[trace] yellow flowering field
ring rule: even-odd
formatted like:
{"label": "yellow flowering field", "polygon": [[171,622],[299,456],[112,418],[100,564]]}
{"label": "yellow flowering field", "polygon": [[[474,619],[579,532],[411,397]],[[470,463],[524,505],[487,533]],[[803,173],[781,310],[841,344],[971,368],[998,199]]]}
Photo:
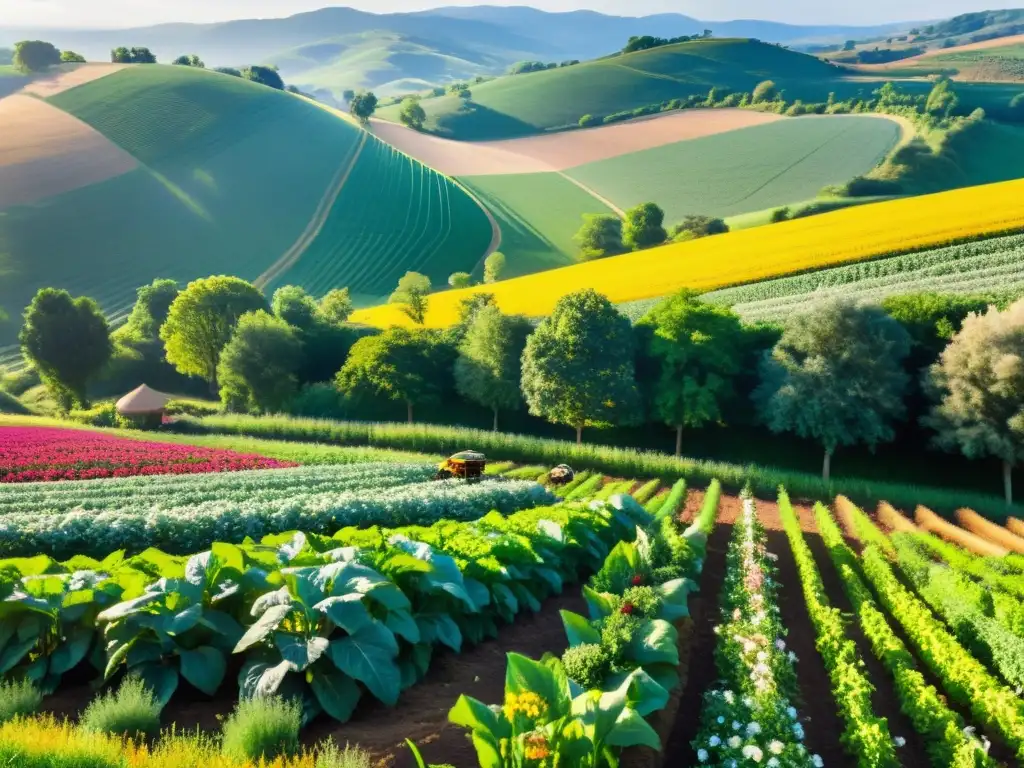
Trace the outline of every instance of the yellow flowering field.
{"label": "yellow flowering field", "polygon": [[[590,287],[617,303],[662,296],[687,288],[704,291],[898,253],[947,244],[952,241],[1024,228],[1024,179],[855,207],[820,215],[561,268],[475,288],[448,291],[431,296],[426,326],[444,328],[457,320],[460,301],[477,292],[492,292],[504,312],[536,316],[548,314],[563,295]],[[383,305],[355,312],[352,321],[378,326],[408,325],[412,322],[394,306]]]}

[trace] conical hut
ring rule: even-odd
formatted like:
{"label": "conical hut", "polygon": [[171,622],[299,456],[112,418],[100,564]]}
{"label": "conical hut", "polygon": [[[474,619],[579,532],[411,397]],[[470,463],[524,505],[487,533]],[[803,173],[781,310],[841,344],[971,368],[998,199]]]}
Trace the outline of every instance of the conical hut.
{"label": "conical hut", "polygon": [[172,400],[172,396],[152,389],[143,383],[137,388],[119,399],[116,404],[116,409],[120,415],[131,419],[144,426],[158,426],[162,421],[168,402]]}

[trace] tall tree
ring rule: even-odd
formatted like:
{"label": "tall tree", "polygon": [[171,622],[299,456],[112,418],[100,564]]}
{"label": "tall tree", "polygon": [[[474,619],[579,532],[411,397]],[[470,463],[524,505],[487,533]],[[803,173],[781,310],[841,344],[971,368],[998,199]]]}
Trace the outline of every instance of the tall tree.
{"label": "tall tree", "polygon": [[26,73],[43,71],[61,63],[61,52],[51,43],[37,40],[16,42],[14,49],[13,63],[16,68]]}
{"label": "tall tree", "polygon": [[949,117],[959,104],[958,96],[952,87],[951,81],[947,78],[941,78],[933,87],[927,99],[925,109],[930,114],[941,117]]}
{"label": "tall tree", "polygon": [[499,281],[506,267],[506,256],[499,251],[495,251],[486,257],[484,267],[484,283],[491,284]]}
{"label": "tall tree", "polygon": [[218,394],[217,371],[221,352],[232,336],[239,319],[244,313],[269,309],[265,297],[248,282],[235,277],[216,276],[193,281],[178,296],[171,305],[167,319],[160,329],[160,338],[164,341],[167,359],[181,374],[198,376],[209,382],[212,394]]}
{"label": "tall tree", "polygon": [[726,405],[735,395],[734,380],[740,372],[746,347],[743,329],[738,317],[728,308],[701,302],[695,293],[685,291],[657,305],[639,322],[637,328],[643,340],[645,357],[653,363],[650,395],[653,414],[667,425],[676,430],[676,457],[681,456],[683,430],[722,421]]}
{"label": "tall tree", "polygon": [[578,445],[581,441],[584,427],[635,423],[640,418],[640,400],[635,379],[634,342],[630,322],[603,296],[590,289],[567,295],[559,300],[550,316],[545,319],[528,339],[522,361],[522,390],[531,414],[543,417],[551,422],[574,427]]}
{"label": "tall tree", "polygon": [[623,222],[618,217],[610,214],[583,214],[583,226],[574,237],[575,242],[579,245],[582,259],[587,260],[602,258],[623,253],[627,250],[623,242]]}
{"label": "tall tree", "polygon": [[523,401],[520,385],[522,376],[522,355],[528,338],[534,327],[525,317],[504,315],[495,305],[489,305],[477,312],[459,348],[459,354],[454,367],[454,378],[457,392],[467,399],[493,410],[493,430],[498,431],[499,411],[519,408]]}
{"label": "tall tree", "polygon": [[113,349],[108,324],[98,306],[92,299],[85,297],[73,299],[67,291],[48,288],[39,290],[26,310],[19,338],[23,355],[33,364],[47,388],[65,412],[75,405],[88,409],[87,385],[90,379],[98,373],[112,357]]}
{"label": "tall tree", "polygon": [[455,272],[450,275],[448,282],[451,287],[457,289],[469,287],[471,284],[471,275],[466,272]]}
{"label": "tall tree", "polygon": [[368,123],[370,119],[376,111],[378,104],[378,98],[371,92],[361,91],[352,97],[349,101],[349,108],[351,113],[364,124]]}
{"label": "tall tree", "polygon": [[402,123],[411,128],[418,131],[422,129],[427,118],[426,113],[421,104],[419,99],[415,97],[408,97],[402,101],[399,118]]}
{"label": "tall tree", "polygon": [[626,216],[623,226],[623,244],[631,250],[640,250],[663,244],[667,238],[667,233],[664,227],[664,212],[656,203],[648,202],[636,206],[626,211]]}
{"label": "tall tree", "polygon": [[832,456],[839,446],[866,443],[871,447],[894,438],[893,422],[905,414],[904,398],[909,380],[902,363],[910,351],[910,338],[905,330],[878,307],[833,298],[791,318],[772,354],[763,360],[761,370],[762,382],[753,395],[769,428],[775,432],[790,432],[817,441],[824,448],[823,481],[829,482]]}
{"label": "tall tree", "polygon": [[354,344],[344,365],[336,376],[335,383],[341,394],[353,397],[368,395],[406,403],[409,424],[413,422],[414,406],[436,403],[440,398],[443,372],[440,368],[441,356],[435,354],[435,339],[431,332],[393,327],[376,336],[362,338]]}
{"label": "tall tree", "polygon": [[348,287],[340,289],[333,289],[321,298],[318,308],[318,313],[323,321],[332,325],[340,325],[346,322],[353,312],[353,305]]}
{"label": "tall tree", "polygon": [[166,320],[172,304],[180,292],[177,282],[170,279],[157,279],[150,284],[137,289],[137,299],[125,325],[125,333],[139,341],[158,339],[160,328]]}
{"label": "tall tree", "polygon": [[420,325],[424,324],[428,307],[428,299],[431,287],[430,279],[422,274],[410,271],[405,274],[399,281],[397,288],[389,298],[389,303],[401,305],[401,311],[416,323]]}
{"label": "tall tree", "polygon": [[992,308],[986,313],[968,315],[960,329],[927,374],[926,387],[937,405],[923,422],[937,431],[936,443],[947,449],[957,449],[970,459],[993,457],[1001,460],[1007,505],[1012,503],[1012,469],[1024,455],[1024,301],[1018,301],[1002,313]]}
{"label": "tall tree", "polygon": [[295,328],[282,319],[262,310],[241,315],[231,338],[222,351],[218,367],[221,400],[229,409],[266,413],[280,412],[297,391],[298,385],[297,372],[302,362],[302,343]]}
{"label": "tall tree", "polygon": [[277,289],[274,293],[271,300],[271,307],[274,315],[290,325],[299,328],[308,329],[317,321],[318,307],[317,302],[300,286],[288,285]]}

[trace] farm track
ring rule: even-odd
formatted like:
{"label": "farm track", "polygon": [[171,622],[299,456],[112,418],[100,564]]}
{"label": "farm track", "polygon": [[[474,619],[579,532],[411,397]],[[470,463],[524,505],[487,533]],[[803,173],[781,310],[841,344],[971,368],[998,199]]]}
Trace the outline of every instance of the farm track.
{"label": "farm track", "polygon": [[626,215],[625,211],[614,203],[588,186],[562,171],[558,171],[557,174],[573,184],[612,210],[620,218],[625,219]]}
{"label": "farm track", "polygon": [[473,191],[466,185],[456,178],[449,177],[452,182],[474,201],[487,218],[491,226],[492,232],[492,238],[485,252],[478,263],[476,269],[482,269],[485,261],[490,255],[499,250],[502,243],[502,233],[500,225],[493,213]]}
{"label": "farm track", "polygon": [[367,142],[369,134],[364,131],[356,148],[347,165],[340,167],[338,173],[326,191],[306,228],[292,246],[262,274],[253,283],[257,288],[262,289],[284,274],[295,265],[320,234],[326,224],[335,204],[358,161]]}

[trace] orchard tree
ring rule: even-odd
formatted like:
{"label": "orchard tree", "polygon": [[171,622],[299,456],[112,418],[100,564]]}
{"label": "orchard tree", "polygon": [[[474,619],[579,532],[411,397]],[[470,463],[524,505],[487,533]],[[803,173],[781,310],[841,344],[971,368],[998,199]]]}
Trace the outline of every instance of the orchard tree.
{"label": "orchard tree", "polygon": [[160,329],[160,337],[165,344],[166,358],[181,374],[201,377],[210,383],[211,393],[218,394],[217,370],[222,350],[230,340],[240,317],[248,312],[268,309],[266,299],[253,285],[239,278],[224,276],[216,276],[192,281],[172,303],[166,320]]}
{"label": "orchard tree", "polygon": [[407,126],[417,131],[422,130],[427,117],[426,113],[421,104],[419,99],[414,97],[408,97],[403,100],[399,117],[401,122]]}
{"label": "orchard tree", "polygon": [[410,271],[405,274],[399,281],[397,289],[392,294],[389,299],[389,303],[400,305],[400,310],[416,323],[422,326],[425,322],[431,285],[429,278],[422,274]]}
{"label": "orchard tree", "polygon": [[909,378],[902,365],[910,350],[910,338],[905,330],[879,307],[834,299],[825,301],[790,319],[781,338],[770,355],[761,362],[761,384],[753,394],[763,419],[773,432],[791,432],[819,443],[824,448],[823,481],[829,482],[832,456],[839,446],[867,443],[871,447],[894,438],[893,422],[905,414],[904,400]]}
{"label": "orchard tree", "polygon": [[663,226],[664,220],[664,211],[654,203],[649,202],[641,204],[626,211],[626,217],[623,226],[623,244],[628,248],[635,251],[652,247],[663,244],[667,238],[667,233]]}
{"label": "orchard tree", "polygon": [[466,272],[455,272],[450,275],[448,282],[452,288],[458,289],[470,287],[471,283],[471,275]]}
{"label": "orchard tree", "polygon": [[289,325],[303,329],[309,329],[317,320],[318,304],[302,287],[291,285],[280,287],[275,291],[271,300],[271,307],[274,315]]}
{"label": "orchard tree", "polygon": [[193,67],[194,68],[205,69],[205,64],[199,56],[195,54],[188,54],[177,57],[172,63],[172,65]]}
{"label": "orchard tree", "polygon": [[506,267],[506,256],[499,251],[495,251],[485,258],[484,269],[484,282],[488,284],[492,284],[499,281]]}
{"label": "orchard tree", "polygon": [[963,322],[962,327],[926,375],[926,388],[937,403],[923,422],[937,431],[936,441],[942,448],[958,450],[970,459],[990,457],[1001,459],[1006,503],[1012,504],[1012,471],[1017,462],[1024,457],[1024,299],[1000,312],[991,307],[986,314],[970,314]]}
{"label": "orchard tree", "polygon": [[370,119],[376,111],[378,104],[378,99],[372,92],[362,91],[353,96],[349,101],[349,108],[351,113],[364,124],[368,123]]}
{"label": "orchard tree", "polygon": [[34,367],[62,410],[67,411],[76,405],[81,408],[88,408],[87,386],[90,379],[102,370],[113,354],[113,347],[107,322],[97,304],[88,297],[72,298],[67,291],[50,288],[39,289],[26,311],[19,339],[23,355]]}
{"label": "orchard tree", "polygon": [[138,289],[136,302],[124,327],[127,336],[143,341],[159,339],[159,332],[169,313],[170,306],[180,293],[180,289],[176,281],[169,279],[158,279],[149,284]]}
{"label": "orchard tree", "polygon": [[519,409],[523,401],[520,385],[522,374],[522,357],[527,338],[533,330],[533,325],[525,317],[504,315],[496,306],[490,305],[478,310],[459,348],[459,354],[454,367],[455,386],[459,394],[469,400],[492,410],[494,432],[498,430],[499,411]]}
{"label": "orchard tree", "polygon": [[298,390],[297,371],[302,363],[303,347],[297,332],[288,322],[262,309],[241,315],[231,338],[221,353],[217,371],[221,400],[229,410],[268,413],[280,412]]}
{"label": "orchard tree", "polygon": [[650,395],[653,415],[676,430],[676,457],[681,456],[683,430],[722,421],[725,407],[735,394],[735,379],[740,373],[747,344],[740,320],[730,309],[700,301],[696,293],[685,291],[655,306],[638,324],[646,358],[652,363]]}
{"label": "orchard tree", "polygon": [[545,319],[529,337],[522,359],[522,390],[531,414],[575,428],[577,444],[581,443],[583,427],[636,424],[640,416],[640,400],[635,379],[634,344],[631,325],[604,296],[589,289],[568,295],[559,300],[550,316]]}
{"label": "orchard tree", "polygon": [[583,214],[583,226],[574,237],[575,242],[579,245],[582,259],[587,260],[602,258],[623,253],[627,250],[623,242],[623,222],[618,217],[610,214]]}
{"label": "orchard tree", "polygon": [[61,52],[52,43],[36,40],[17,42],[14,47],[13,64],[18,70],[26,73],[39,72],[61,63]]}
{"label": "orchard tree", "polygon": [[442,357],[436,354],[434,338],[432,332],[392,327],[378,335],[361,338],[352,347],[345,363],[334,380],[338,389],[345,396],[356,397],[368,395],[406,403],[409,424],[413,422],[414,406],[438,403],[441,395],[441,382],[445,379],[440,365]]}
{"label": "orchard tree", "polygon": [[353,312],[353,306],[348,288],[333,289],[320,299],[318,313],[322,321],[330,325],[340,326],[346,322]]}

